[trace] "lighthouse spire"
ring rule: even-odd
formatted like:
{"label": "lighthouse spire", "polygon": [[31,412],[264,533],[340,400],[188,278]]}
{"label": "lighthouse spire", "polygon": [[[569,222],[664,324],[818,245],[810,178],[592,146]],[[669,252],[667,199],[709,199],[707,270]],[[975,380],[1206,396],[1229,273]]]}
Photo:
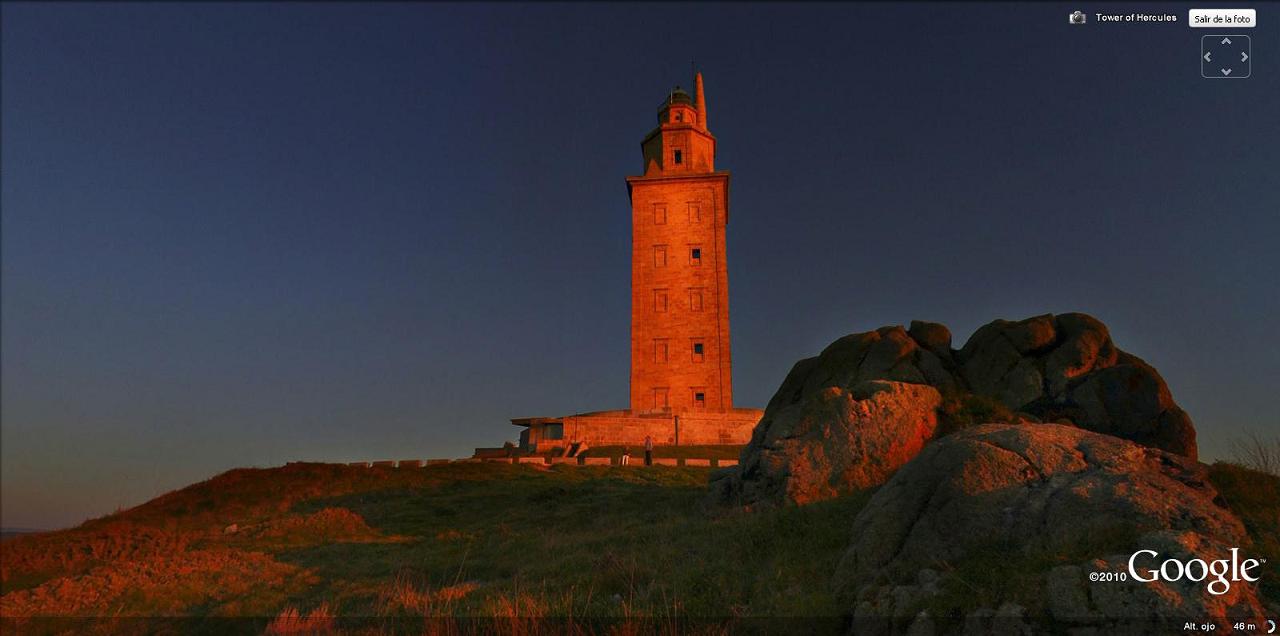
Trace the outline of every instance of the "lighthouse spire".
{"label": "lighthouse spire", "polygon": [[698,111],[698,127],[704,131],[708,130],[707,121],[707,108],[703,84],[703,78],[701,72],[695,72],[695,107]]}

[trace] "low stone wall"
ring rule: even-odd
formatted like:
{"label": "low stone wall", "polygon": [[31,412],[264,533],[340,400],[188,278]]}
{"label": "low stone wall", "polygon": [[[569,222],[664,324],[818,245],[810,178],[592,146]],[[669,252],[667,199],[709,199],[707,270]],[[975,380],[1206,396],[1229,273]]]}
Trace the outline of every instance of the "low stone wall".
{"label": "low stone wall", "polygon": [[[388,460],[347,462],[347,466],[365,468],[420,468],[455,463],[490,463],[515,464],[589,466],[645,466],[643,455],[631,455],[627,464],[615,463],[612,457],[580,457],[544,456],[533,456],[413,460]],[[718,459],[653,457],[651,466],[660,466],[711,467],[713,464],[718,467],[737,466],[738,459]]]}
{"label": "low stone wall", "polygon": [[743,445],[750,441],[753,429],[763,415],[763,411],[756,409],[736,409],[726,412],[701,412],[636,414],[626,411],[611,411],[568,416],[558,419],[563,423],[559,439],[548,439],[543,437],[545,422],[535,422],[522,435],[522,443],[541,450],[562,447],[575,442],[584,442],[589,446],[624,445],[642,446],[647,438],[662,446],[701,445]]}

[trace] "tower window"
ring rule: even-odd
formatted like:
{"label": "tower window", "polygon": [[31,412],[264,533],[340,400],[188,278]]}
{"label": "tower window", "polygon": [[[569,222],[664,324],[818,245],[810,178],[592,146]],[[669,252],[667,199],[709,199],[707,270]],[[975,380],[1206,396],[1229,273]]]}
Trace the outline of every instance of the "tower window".
{"label": "tower window", "polygon": [[703,362],[705,358],[704,349],[704,344],[700,341],[695,341],[692,345],[692,362],[699,363]]}
{"label": "tower window", "polygon": [[703,409],[706,405],[706,396],[704,387],[691,387],[691,393],[694,409]]}
{"label": "tower window", "polygon": [[667,290],[663,289],[654,291],[654,311],[657,313],[663,313],[667,311],[668,303],[668,297]]}
{"label": "tower window", "polygon": [[690,254],[691,262],[696,265],[696,264],[700,264],[701,256],[701,249],[696,247],[691,249]]}
{"label": "tower window", "polygon": [[668,363],[668,341],[665,339],[654,339],[654,363]]}
{"label": "tower window", "polygon": [[689,309],[693,312],[699,312],[703,311],[703,296],[701,288],[689,289]]}
{"label": "tower window", "polygon": [[674,150],[674,164],[682,164],[682,150]]}
{"label": "tower window", "polygon": [[653,212],[654,222],[655,225],[661,225],[666,224],[666,204],[654,204]]}
{"label": "tower window", "polygon": [[655,409],[662,409],[669,406],[668,397],[668,387],[655,387],[653,390],[653,403]]}
{"label": "tower window", "polygon": [[693,345],[695,354],[702,354],[704,351],[704,347],[703,343],[698,342]]}
{"label": "tower window", "polygon": [[678,121],[676,122],[682,121],[682,113],[676,113],[675,116],[675,121]]}
{"label": "tower window", "polygon": [[654,248],[654,267],[665,267],[667,263],[667,253],[665,245],[656,245]]}

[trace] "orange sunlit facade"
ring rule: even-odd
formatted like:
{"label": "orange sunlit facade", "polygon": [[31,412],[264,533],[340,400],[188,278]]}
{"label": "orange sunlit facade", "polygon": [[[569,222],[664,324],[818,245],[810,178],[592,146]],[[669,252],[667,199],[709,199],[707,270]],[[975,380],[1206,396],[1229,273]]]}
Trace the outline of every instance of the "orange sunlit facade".
{"label": "orange sunlit facade", "polygon": [[643,174],[626,178],[631,205],[632,236],[630,409],[603,411],[561,417],[512,419],[513,424],[528,428],[521,433],[521,447],[534,450],[581,444],[643,444],[646,438],[660,445],[703,444],[746,444],[762,414],[761,410],[733,408],[725,231],[728,219],[729,172],[715,170],[716,141],[707,127],[707,106],[701,73],[696,75],[694,96],[676,87],[658,107],[658,125],[642,140]]}
{"label": "orange sunlit facade", "polygon": [[716,141],[707,128],[707,109],[701,74],[696,75],[694,97],[677,88],[671,92],[658,111],[659,125],[641,142],[645,174],[627,179],[632,209],[632,295],[630,405],[633,412],[722,412],[732,408],[732,393],[725,238],[728,209],[729,172],[715,170]]}

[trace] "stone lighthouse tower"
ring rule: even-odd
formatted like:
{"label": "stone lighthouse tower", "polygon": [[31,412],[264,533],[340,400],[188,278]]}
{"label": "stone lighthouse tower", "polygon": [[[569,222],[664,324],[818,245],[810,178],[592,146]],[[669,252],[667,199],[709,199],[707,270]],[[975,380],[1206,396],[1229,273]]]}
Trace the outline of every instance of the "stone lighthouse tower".
{"label": "stone lighthouse tower", "polygon": [[715,170],[716,140],[709,131],[702,75],[696,74],[694,97],[676,87],[658,107],[658,125],[642,140],[643,175],[627,177],[632,220],[630,405],[627,409],[588,412],[556,417],[527,417],[511,419],[512,424],[527,429],[520,433],[521,449],[538,452],[553,450],[570,459],[583,448],[605,445],[737,445],[746,444],[763,413],[758,409],[733,407],[725,232],[728,216],[729,172]]}
{"label": "stone lighthouse tower", "polygon": [[729,172],[715,170],[716,140],[708,128],[708,112],[702,76],[696,74],[694,96],[676,87],[658,108],[658,125],[641,141],[644,175],[626,178],[632,209],[632,277],[630,404],[633,413],[723,413],[733,409],[725,230],[728,219]]}

